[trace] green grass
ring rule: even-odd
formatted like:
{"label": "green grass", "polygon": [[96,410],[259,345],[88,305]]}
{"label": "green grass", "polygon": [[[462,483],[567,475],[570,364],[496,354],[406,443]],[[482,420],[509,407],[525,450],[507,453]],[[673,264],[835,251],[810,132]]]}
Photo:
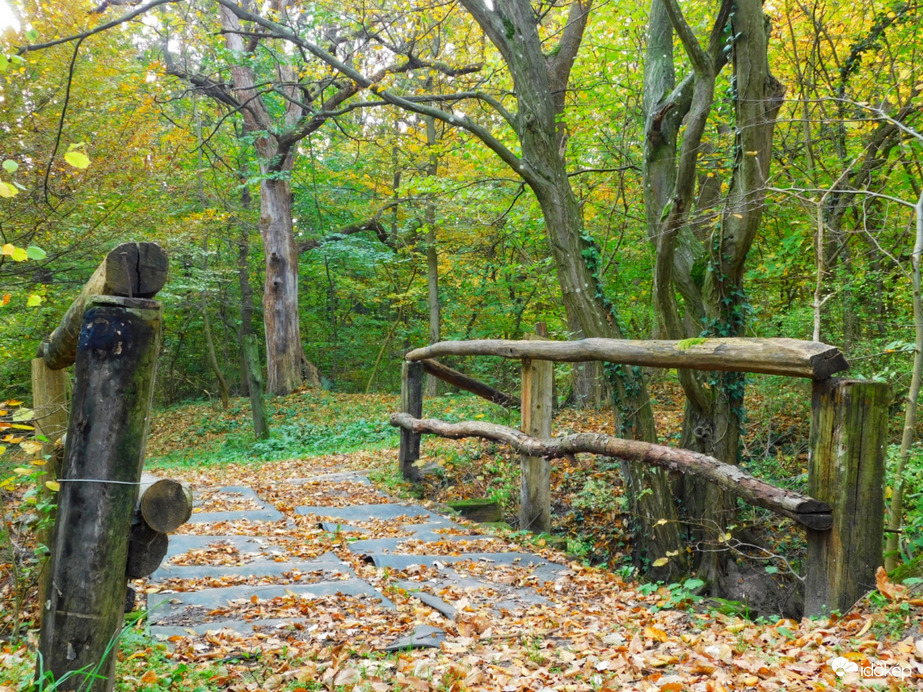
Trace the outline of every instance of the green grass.
{"label": "green grass", "polygon": [[[312,391],[270,400],[267,407],[270,417],[270,437],[266,440],[258,440],[253,433],[248,404],[240,398],[226,411],[204,404],[178,406],[156,413],[153,434],[156,441],[151,447],[147,465],[165,468],[180,466],[197,466],[230,463],[262,463],[280,460],[395,447],[399,444],[399,431],[388,423],[389,416],[399,408],[398,397],[374,395],[345,395],[322,391]],[[513,426],[518,426],[518,412],[510,412],[474,396],[448,396],[426,400],[424,415],[454,422],[465,420],[487,420]],[[183,429],[182,444],[162,432],[172,427]]]}

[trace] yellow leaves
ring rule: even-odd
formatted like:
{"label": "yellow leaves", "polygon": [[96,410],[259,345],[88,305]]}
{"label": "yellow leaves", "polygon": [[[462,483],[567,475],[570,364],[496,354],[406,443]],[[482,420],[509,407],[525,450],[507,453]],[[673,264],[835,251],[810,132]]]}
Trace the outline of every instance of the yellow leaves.
{"label": "yellow leaves", "polygon": [[45,482],[45,487],[49,490],[53,492],[59,492],[60,488],[60,484],[57,481],[49,480]]}
{"label": "yellow leaves", "polygon": [[4,181],[0,181],[0,197],[7,198],[11,198],[18,194],[18,189],[13,185]]}
{"label": "yellow leaves", "polygon": [[667,557],[661,557],[654,561],[652,564],[653,567],[661,567],[667,564],[671,559]]}
{"label": "yellow leaves", "polygon": [[876,585],[880,593],[886,598],[891,601],[901,600],[905,595],[907,587],[891,583],[884,568],[880,565],[876,572]]}
{"label": "yellow leaves", "polygon": [[43,298],[36,294],[30,294],[28,298],[26,303],[27,307],[35,307],[39,306],[43,302]]}
{"label": "yellow leaves", "polygon": [[670,639],[666,632],[656,627],[648,626],[643,629],[644,638],[662,642],[668,642]]}
{"label": "yellow leaves", "polygon": [[30,455],[34,455],[40,453],[42,449],[42,444],[33,440],[23,440],[19,445],[26,453]]}
{"label": "yellow leaves", "polygon": [[76,144],[71,144],[64,156],[65,161],[70,165],[79,169],[85,169],[89,166],[91,162],[89,158],[82,150],[86,143],[78,143]]}
{"label": "yellow leaves", "polygon": [[[5,243],[0,250],[0,254],[10,256],[15,261],[19,262],[26,261],[28,258],[27,250],[17,247],[10,243]],[[0,189],[0,196],[8,196],[2,194],[2,189]],[[0,183],[1,186],[4,183]]]}

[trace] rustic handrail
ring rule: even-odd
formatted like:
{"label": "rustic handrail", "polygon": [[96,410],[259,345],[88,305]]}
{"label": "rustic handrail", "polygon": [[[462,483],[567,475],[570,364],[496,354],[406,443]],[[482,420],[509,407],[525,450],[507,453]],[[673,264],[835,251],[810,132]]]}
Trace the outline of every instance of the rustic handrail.
{"label": "rustic handrail", "polygon": [[810,529],[823,531],[832,528],[833,520],[830,505],[806,495],[776,487],[744,472],[739,467],[726,464],[710,456],[679,448],[619,438],[605,434],[579,433],[556,438],[538,439],[513,428],[487,422],[469,421],[452,424],[435,419],[419,419],[404,413],[395,413],[390,416],[390,424],[417,433],[433,434],[453,439],[477,437],[508,444],[522,454],[553,459],[580,453],[591,453],[631,461],[649,463],[678,473],[691,473],[710,481],[750,504],[762,507],[789,518]]}
{"label": "rustic handrail", "polygon": [[490,355],[514,359],[531,359],[565,362],[601,361],[650,367],[747,372],[799,377],[821,380],[847,369],[849,364],[838,348],[823,343],[784,338],[718,338],[688,339],[679,341],[588,338],[574,341],[528,340],[493,340],[443,341],[408,352],[405,356],[406,361],[419,361],[447,356]]}

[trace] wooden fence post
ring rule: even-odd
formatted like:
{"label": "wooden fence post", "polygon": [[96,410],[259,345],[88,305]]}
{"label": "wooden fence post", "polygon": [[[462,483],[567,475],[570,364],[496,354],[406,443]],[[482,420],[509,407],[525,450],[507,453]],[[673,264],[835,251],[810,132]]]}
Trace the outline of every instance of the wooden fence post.
{"label": "wooden fence post", "polygon": [[882,563],[882,548],[884,512],[884,451],[887,440],[887,422],[890,388],[887,383],[844,379],[814,381],[813,389],[808,494],[832,507],[833,527],[830,531],[807,530],[807,548],[805,616],[826,615],[835,610],[845,612],[869,590],[875,588],[875,571]]}
{"label": "wooden fence post", "polygon": [[103,678],[88,682],[83,675],[72,676],[57,689],[83,689],[98,692],[112,691],[116,649],[114,641],[120,632],[125,598],[129,530],[136,501],[147,434],[156,362],[160,344],[161,314],[159,302],[141,298],[98,296],[88,299],[77,344],[76,379],[60,484],[57,518],[51,546],[50,576],[43,613],[39,648],[42,668],[59,680],[69,672],[94,667]]}
{"label": "wooden fence post", "polygon": [[[523,359],[522,364],[522,379],[521,404],[522,432],[537,438],[549,438],[551,434],[553,403],[553,363],[549,361]],[[521,455],[521,494],[520,529],[536,532],[549,532],[551,527],[550,462],[547,458]],[[537,327],[538,335],[526,335],[526,339],[541,339],[544,325],[540,323]]]}
{"label": "wooden fence post", "polygon": [[[424,370],[422,363],[404,361],[402,369],[401,411],[409,414],[415,418],[422,418]],[[419,480],[419,472],[413,464],[420,458],[420,434],[402,428],[400,434],[399,461],[401,472],[404,478],[414,481]]]}

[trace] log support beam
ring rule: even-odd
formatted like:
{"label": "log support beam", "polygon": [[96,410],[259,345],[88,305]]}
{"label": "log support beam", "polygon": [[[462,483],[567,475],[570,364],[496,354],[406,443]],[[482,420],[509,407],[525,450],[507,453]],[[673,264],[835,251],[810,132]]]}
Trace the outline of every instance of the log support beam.
{"label": "log support beam", "polygon": [[511,396],[492,387],[476,379],[447,366],[435,360],[429,359],[420,361],[426,373],[444,381],[453,386],[481,397],[495,404],[508,408],[519,408],[520,401]]}
{"label": "log support beam", "polygon": [[165,251],[157,244],[148,242],[131,242],[119,245],[109,253],[87,282],[54,331],[38,348],[37,357],[43,358],[48,368],[58,370],[74,364],[84,313],[90,300],[97,295],[120,296],[134,298],[151,298],[157,294],[166,282],[168,262]]}

